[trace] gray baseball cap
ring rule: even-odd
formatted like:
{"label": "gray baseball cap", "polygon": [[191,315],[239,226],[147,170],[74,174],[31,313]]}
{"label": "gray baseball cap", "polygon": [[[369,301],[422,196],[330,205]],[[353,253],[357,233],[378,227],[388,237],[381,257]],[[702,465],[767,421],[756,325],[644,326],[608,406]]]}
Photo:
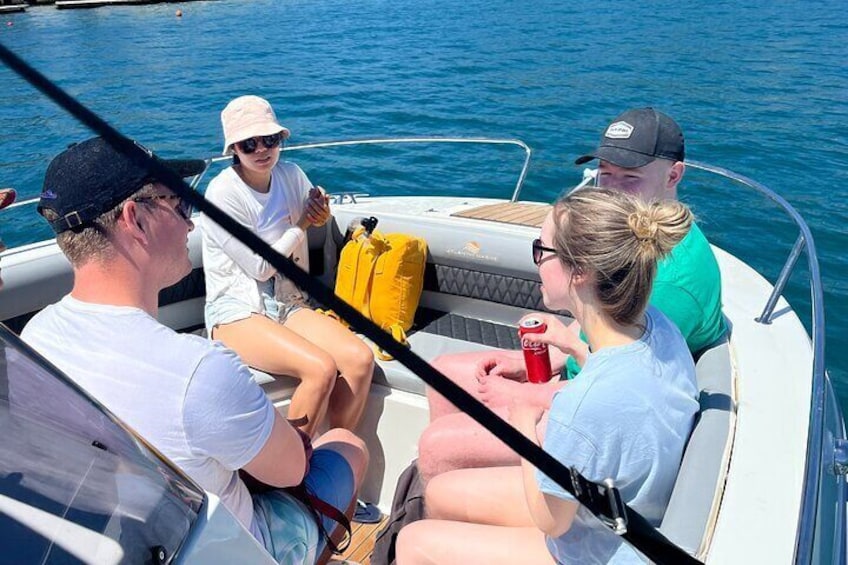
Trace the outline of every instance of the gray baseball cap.
{"label": "gray baseball cap", "polygon": [[604,131],[597,149],[575,160],[575,164],[580,165],[595,159],[603,160],[624,168],[636,168],[644,166],[658,158],[674,161],[683,161],[685,157],[685,147],[683,133],[678,124],[667,115],[652,108],[640,108],[626,111],[613,120]]}

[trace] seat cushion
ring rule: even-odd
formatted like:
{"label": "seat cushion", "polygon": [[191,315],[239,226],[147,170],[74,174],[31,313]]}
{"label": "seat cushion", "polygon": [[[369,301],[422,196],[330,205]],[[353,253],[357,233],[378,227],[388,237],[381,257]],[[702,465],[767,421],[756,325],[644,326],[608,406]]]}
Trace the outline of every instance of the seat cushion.
{"label": "seat cushion", "polygon": [[[482,344],[470,342],[425,332],[418,332],[409,337],[409,341],[412,351],[429,363],[440,355],[491,350],[496,348]],[[411,393],[425,395],[425,385],[423,381],[397,360],[389,361],[377,361],[373,382]]]}
{"label": "seat cushion", "polygon": [[702,353],[696,365],[696,375],[700,392],[700,408],[682,460],[677,479],[660,529],[669,539],[692,555],[700,558],[706,553],[722,495],[731,451],[736,410],[733,392],[733,369],[731,361],[731,351],[726,339]]}

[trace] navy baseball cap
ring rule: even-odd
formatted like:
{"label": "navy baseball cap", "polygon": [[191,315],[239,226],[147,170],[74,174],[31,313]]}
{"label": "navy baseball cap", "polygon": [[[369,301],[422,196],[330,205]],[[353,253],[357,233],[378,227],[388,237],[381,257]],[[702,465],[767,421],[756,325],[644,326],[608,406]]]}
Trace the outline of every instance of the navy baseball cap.
{"label": "navy baseball cap", "polygon": [[658,158],[674,161],[683,161],[685,157],[685,149],[683,133],[678,124],[667,115],[652,108],[641,108],[626,111],[614,119],[606,129],[596,150],[575,160],[575,164],[580,165],[597,158],[624,168],[636,168],[644,166]]}
{"label": "navy baseball cap", "polygon": [[[112,209],[147,184],[157,180],[144,165],[116,150],[100,136],[72,145],[53,159],[47,169],[37,211],[43,215],[43,210],[50,209],[58,215],[57,219],[48,221],[57,234],[70,229],[81,229],[106,212]],[[183,178],[194,176],[205,170],[204,160],[161,160],[150,151],[136,143],[144,151]]]}

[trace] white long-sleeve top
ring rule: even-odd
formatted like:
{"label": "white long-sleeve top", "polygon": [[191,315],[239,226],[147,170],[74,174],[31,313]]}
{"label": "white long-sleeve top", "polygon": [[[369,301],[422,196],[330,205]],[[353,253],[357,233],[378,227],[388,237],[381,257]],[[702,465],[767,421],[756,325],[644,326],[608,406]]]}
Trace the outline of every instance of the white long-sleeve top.
{"label": "white long-sleeve top", "polygon": [[[228,167],[211,181],[205,195],[207,199],[225,212],[234,220],[252,231],[284,256],[288,256],[305,271],[309,270],[307,241],[305,231],[296,225],[302,214],[312,185],[303,171],[296,164],[280,161],[272,171],[270,190],[266,193],[259,193],[248,186],[238,175],[232,167]],[[203,261],[206,283],[206,302],[211,302],[226,294],[248,305],[252,312],[264,312],[258,284],[270,278],[277,272],[268,262],[261,258],[206,216],[201,215]]]}

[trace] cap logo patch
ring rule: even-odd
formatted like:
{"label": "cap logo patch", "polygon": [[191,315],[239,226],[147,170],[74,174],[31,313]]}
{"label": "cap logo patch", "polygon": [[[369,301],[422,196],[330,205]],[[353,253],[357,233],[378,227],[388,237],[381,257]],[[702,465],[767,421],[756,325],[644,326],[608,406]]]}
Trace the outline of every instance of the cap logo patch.
{"label": "cap logo patch", "polygon": [[616,139],[629,139],[633,131],[634,127],[629,123],[622,121],[618,121],[609,126],[605,133],[605,138]]}
{"label": "cap logo patch", "polygon": [[41,193],[40,198],[50,200],[58,199],[56,193],[51,190],[48,189]]}

